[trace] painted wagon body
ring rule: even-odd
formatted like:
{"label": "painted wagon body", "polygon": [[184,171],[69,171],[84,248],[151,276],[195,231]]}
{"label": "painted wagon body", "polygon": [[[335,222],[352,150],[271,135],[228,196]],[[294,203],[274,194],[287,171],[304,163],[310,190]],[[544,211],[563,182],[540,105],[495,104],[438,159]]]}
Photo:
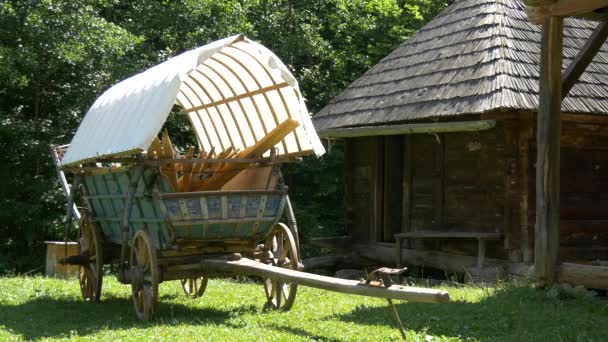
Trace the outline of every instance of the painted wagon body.
{"label": "painted wagon body", "polygon": [[[254,246],[265,238],[282,215],[287,195],[287,190],[237,190],[188,192],[175,192],[168,180],[164,177],[160,177],[154,168],[148,166],[137,184],[131,209],[128,239],[132,239],[136,231],[145,230],[149,232],[156,246],[163,250],[173,245],[204,244],[217,244],[227,241],[241,243]],[[121,224],[124,213],[125,200],[129,185],[129,176],[133,177],[133,166],[114,172],[88,174],[83,177],[83,199],[87,202],[89,210],[95,214],[94,220],[102,231],[106,241],[116,244],[121,244],[123,238]],[[146,189],[146,184],[153,185]]]}

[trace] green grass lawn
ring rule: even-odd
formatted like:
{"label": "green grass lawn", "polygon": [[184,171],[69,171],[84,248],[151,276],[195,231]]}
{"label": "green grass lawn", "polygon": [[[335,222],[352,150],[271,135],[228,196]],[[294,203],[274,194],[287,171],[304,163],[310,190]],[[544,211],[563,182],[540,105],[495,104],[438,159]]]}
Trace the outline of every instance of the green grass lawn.
{"label": "green grass lawn", "polygon": [[[133,340],[285,341],[309,340],[326,341],[379,341],[400,340],[400,335],[394,325],[385,300],[332,293],[300,286],[294,307],[289,313],[264,310],[265,298],[261,283],[226,279],[212,279],[204,296],[193,301],[184,295],[178,282],[163,283],[160,287],[160,304],[158,317],[153,322],[142,322],[135,317],[130,298],[130,287],[118,283],[111,275],[104,278],[104,289],[101,303],[82,303],[76,280],[67,281],[42,277],[14,277],[0,278],[0,340],[71,339],[114,341]],[[398,303],[397,307],[410,340],[415,341],[608,341],[608,303],[602,300],[586,298],[558,299],[550,291],[538,290],[522,285],[504,284],[496,287],[461,286],[457,285],[441,287],[450,293],[453,302],[446,304]]]}

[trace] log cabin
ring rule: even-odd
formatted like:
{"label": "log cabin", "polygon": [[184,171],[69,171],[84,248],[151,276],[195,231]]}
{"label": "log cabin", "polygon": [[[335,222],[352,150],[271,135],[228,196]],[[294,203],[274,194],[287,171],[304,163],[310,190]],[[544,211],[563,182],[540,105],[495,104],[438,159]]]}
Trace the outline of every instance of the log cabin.
{"label": "log cabin", "polygon": [[607,2],[558,0],[521,2],[517,0],[456,0],[439,15],[350,85],[315,116],[313,122],[321,137],[345,144],[345,199],[346,229],[354,252],[378,261],[429,266],[452,272],[476,272],[482,275],[487,268],[535,278],[542,283],[567,282],[608,290],[608,90]]}

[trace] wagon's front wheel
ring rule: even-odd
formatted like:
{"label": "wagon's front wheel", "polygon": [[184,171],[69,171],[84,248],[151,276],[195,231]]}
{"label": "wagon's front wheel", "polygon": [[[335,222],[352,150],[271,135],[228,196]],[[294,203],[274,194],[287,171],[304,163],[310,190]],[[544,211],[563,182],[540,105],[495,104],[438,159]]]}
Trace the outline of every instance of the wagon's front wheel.
{"label": "wagon's front wheel", "polygon": [[100,231],[92,220],[89,214],[84,212],[79,222],[79,242],[82,255],[88,257],[88,265],[83,266],[79,266],[79,280],[81,292],[83,299],[88,302],[93,301],[99,301],[102,289],[103,273],[103,266],[102,239]]}
{"label": "wagon's front wheel", "polygon": [[133,302],[137,316],[146,321],[152,319],[156,311],[158,304],[159,272],[156,249],[150,236],[146,231],[138,230],[133,238],[131,249],[130,263],[131,267],[131,282]]}
{"label": "wagon's front wheel", "polygon": [[[296,246],[296,243],[290,230],[286,225],[279,223],[273,228],[271,233],[265,241],[262,256],[262,260],[266,263],[278,267],[298,270],[299,260],[299,252]],[[297,284],[292,284],[268,278],[264,280],[264,288],[268,302],[267,303],[271,308],[276,309],[289,310],[292,306],[295,300],[297,289]]]}
{"label": "wagon's front wheel", "polygon": [[200,277],[198,278],[181,279],[182,288],[185,294],[191,298],[195,299],[201,297],[204,293],[206,289],[208,281],[208,277]]}

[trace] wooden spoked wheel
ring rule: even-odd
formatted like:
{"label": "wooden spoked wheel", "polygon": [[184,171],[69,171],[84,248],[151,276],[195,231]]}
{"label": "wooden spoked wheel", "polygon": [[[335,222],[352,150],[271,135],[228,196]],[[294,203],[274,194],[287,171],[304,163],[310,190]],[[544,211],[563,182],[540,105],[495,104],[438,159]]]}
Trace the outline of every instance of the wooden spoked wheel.
{"label": "wooden spoked wheel", "polygon": [[79,242],[82,255],[88,259],[88,265],[83,265],[79,266],[79,281],[82,297],[87,302],[100,300],[103,278],[103,254],[101,233],[90,217],[85,211],[82,216],[79,223]]}
{"label": "wooden spoked wheel", "polygon": [[181,279],[182,288],[185,294],[192,298],[197,298],[201,297],[204,293],[206,289],[208,281],[208,277],[200,277],[198,278]]}
{"label": "wooden spoked wheel", "polygon": [[147,320],[152,319],[156,311],[158,304],[159,272],[156,249],[149,234],[145,231],[139,229],[134,236],[132,241],[130,258],[132,295],[134,306],[137,315],[140,319]]}
{"label": "wooden spoked wheel", "polygon": [[[273,266],[291,269],[298,270],[299,255],[293,235],[287,226],[279,222],[266,239],[264,245],[262,256],[264,262]],[[280,309],[285,310],[289,310],[292,306],[295,300],[297,289],[297,284],[291,284],[269,278],[264,280],[264,288],[268,302],[267,305],[276,310]]]}

